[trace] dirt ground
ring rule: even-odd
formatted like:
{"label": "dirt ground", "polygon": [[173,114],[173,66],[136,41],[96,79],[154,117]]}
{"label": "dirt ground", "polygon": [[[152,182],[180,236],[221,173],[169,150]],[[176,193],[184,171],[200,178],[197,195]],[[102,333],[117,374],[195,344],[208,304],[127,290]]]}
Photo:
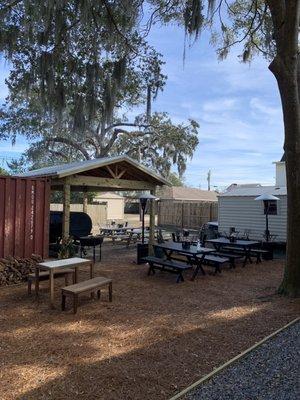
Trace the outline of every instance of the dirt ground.
{"label": "dirt ground", "polygon": [[[71,310],[60,312],[60,287],[64,281],[56,280],[57,309],[51,311],[48,305],[49,295],[47,283],[43,282],[39,301],[27,296],[26,285],[0,289],[0,400],[41,399],[86,399],[123,400],[132,399],[154,400],[167,399],[202,376],[299,315],[300,307],[299,301],[280,297],[274,293],[281,279],[283,270],[282,261],[271,261],[256,265],[239,266],[234,270],[225,269],[219,276],[200,276],[193,282],[187,278],[184,283],[176,284],[174,275],[160,273],[147,277],[147,265],[134,265],[135,251],[126,249],[122,246],[112,247],[106,243],[102,262],[96,265],[96,275],[111,277],[113,281],[114,296],[112,304],[107,301],[107,293],[103,291],[101,301],[92,300],[82,295],[77,315],[73,315]],[[88,270],[82,270],[80,279],[88,278]]]}

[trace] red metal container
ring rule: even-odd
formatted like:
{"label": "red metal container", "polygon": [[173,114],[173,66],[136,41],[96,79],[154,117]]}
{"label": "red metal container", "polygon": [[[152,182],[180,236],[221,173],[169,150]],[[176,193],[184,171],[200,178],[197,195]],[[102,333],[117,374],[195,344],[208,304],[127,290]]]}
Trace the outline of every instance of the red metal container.
{"label": "red metal container", "polygon": [[37,178],[38,179],[3,176],[0,176],[0,257],[12,256],[29,257],[33,254],[39,254],[44,258],[48,257],[49,237],[50,190],[50,183],[47,179]]}

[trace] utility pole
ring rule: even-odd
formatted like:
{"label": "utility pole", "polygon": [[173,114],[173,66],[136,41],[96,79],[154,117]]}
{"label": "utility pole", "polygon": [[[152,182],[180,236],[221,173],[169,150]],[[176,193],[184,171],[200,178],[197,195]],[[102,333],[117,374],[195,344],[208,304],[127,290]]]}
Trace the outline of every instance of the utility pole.
{"label": "utility pole", "polygon": [[207,174],[208,189],[209,192],[211,188],[211,170],[209,170]]}

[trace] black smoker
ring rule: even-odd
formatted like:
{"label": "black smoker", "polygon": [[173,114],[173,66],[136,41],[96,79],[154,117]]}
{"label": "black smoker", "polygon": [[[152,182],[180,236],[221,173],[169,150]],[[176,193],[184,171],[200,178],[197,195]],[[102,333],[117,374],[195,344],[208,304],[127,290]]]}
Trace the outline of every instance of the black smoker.
{"label": "black smoker", "polygon": [[[99,245],[99,260],[101,260],[101,246],[103,242],[103,236],[91,236],[92,225],[92,221],[88,214],[81,212],[70,212],[70,220],[69,233],[71,237],[73,237],[75,244],[80,245],[80,249],[81,255],[86,253],[85,247],[93,247],[93,258],[95,263],[95,247]],[[50,250],[58,251],[59,247],[59,243],[62,237],[62,231],[63,211],[50,211],[50,233],[49,231]]]}

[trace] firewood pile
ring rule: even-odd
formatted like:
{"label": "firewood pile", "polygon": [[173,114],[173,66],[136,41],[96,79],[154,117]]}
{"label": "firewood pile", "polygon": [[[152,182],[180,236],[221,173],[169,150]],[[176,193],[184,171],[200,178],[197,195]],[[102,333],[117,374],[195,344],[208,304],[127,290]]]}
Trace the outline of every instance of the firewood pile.
{"label": "firewood pile", "polygon": [[27,280],[28,273],[34,272],[34,270],[36,263],[42,262],[42,258],[38,255],[33,254],[30,258],[24,258],[9,256],[5,258],[0,258],[0,286],[5,286],[19,283]]}

